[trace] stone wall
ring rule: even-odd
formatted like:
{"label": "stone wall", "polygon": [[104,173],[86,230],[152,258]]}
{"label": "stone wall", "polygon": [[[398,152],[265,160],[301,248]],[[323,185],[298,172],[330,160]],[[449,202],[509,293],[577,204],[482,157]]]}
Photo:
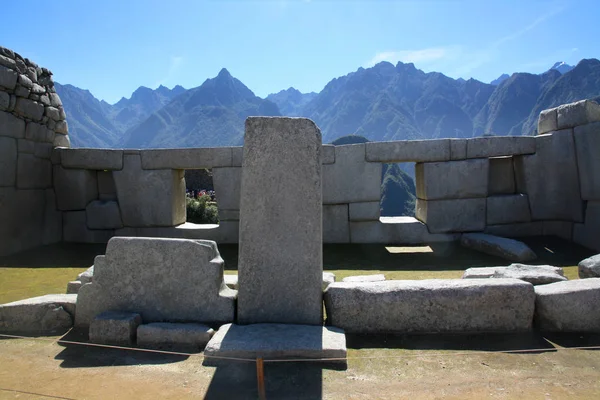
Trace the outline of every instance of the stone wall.
{"label": "stone wall", "polygon": [[56,209],[56,203],[53,185],[51,155],[55,146],[69,147],[68,130],[65,113],[60,99],[55,91],[51,72],[10,50],[0,47],[0,222],[0,255],[6,254],[41,245],[61,241],[62,237],[62,222],[61,215]]}

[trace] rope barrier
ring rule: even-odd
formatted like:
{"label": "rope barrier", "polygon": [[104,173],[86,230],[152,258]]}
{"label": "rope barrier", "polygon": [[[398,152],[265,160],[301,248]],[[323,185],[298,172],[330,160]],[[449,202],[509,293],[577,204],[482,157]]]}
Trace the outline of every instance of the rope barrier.
{"label": "rope barrier", "polygon": [[0,386],[0,391],[12,392],[15,393],[32,395],[50,398],[56,399],[67,400],[77,400],[77,399],[59,396],[45,394],[33,392],[19,390],[7,388],[1,388]]}

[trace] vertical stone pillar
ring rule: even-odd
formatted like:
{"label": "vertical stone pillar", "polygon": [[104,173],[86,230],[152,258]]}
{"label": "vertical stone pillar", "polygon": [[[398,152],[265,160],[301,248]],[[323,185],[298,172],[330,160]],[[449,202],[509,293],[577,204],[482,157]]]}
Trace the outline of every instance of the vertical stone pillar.
{"label": "vertical stone pillar", "polygon": [[239,324],[265,323],[322,324],[322,191],[321,168],[321,131],[311,120],[302,118],[251,117],[246,120],[242,175],[240,215],[238,319]]}

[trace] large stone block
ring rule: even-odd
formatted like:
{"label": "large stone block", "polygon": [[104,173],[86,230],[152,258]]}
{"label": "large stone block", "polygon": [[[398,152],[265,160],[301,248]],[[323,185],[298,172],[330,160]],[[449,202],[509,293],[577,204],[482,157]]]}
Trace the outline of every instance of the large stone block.
{"label": "large stone block", "polygon": [[228,324],[220,327],[207,345],[204,352],[204,365],[215,366],[222,365],[229,362],[218,357],[229,357],[251,359],[261,358],[268,360],[296,358],[305,359],[316,359],[315,362],[328,362],[346,365],[346,340],[344,332],[340,329],[332,327],[286,324],[264,324],[240,325]]}
{"label": "large stone block", "polygon": [[217,203],[220,214],[222,210],[240,210],[240,194],[242,170],[240,167],[227,167],[225,168],[214,168],[212,169],[214,189],[217,197]]}
{"label": "large stone block", "polygon": [[134,227],[169,226],[174,226],[184,223],[186,219],[185,190],[184,170],[142,170],[140,155],[124,155],[124,166],[122,170],[112,172],[117,191],[118,200],[124,225]]}
{"label": "large stone block", "polygon": [[121,170],[123,167],[123,150],[105,149],[90,149],[82,148],[80,149],[70,149],[62,151],[61,160],[62,166],[66,168],[101,170]]}
{"label": "large stone block", "polygon": [[86,210],[80,211],[70,211],[62,213],[62,222],[63,232],[62,237],[65,242],[80,243],[107,243],[112,236],[114,236],[114,230],[94,230],[88,229],[87,225]]}
{"label": "large stone block", "polygon": [[142,321],[140,314],[129,312],[122,312],[108,311],[97,315],[92,321],[89,327],[89,340],[93,343],[114,345],[123,346],[130,346],[135,344],[137,329]]}
{"label": "large stone block", "polygon": [[497,236],[513,238],[537,236],[543,235],[543,221],[535,221],[533,222],[493,225],[487,225],[484,231],[485,234],[495,235]]}
{"label": "large stone block", "polygon": [[513,161],[513,157],[497,157],[489,159],[489,168],[488,191],[489,195],[508,194],[514,194],[516,190],[516,186],[514,172]]}
{"label": "large stone block", "polygon": [[53,168],[54,174],[54,185],[57,198],[58,209],[63,211],[78,210],[84,210],[89,202],[98,198],[97,179],[96,171],[84,170],[66,169],[60,166],[55,165]]}
{"label": "large stone block", "polygon": [[537,134],[543,134],[554,131],[558,130],[557,113],[557,108],[550,109],[544,110],[539,114]]}
{"label": "large stone block", "polygon": [[86,215],[87,227],[90,229],[119,229],[123,227],[119,206],[116,201],[107,201],[97,200],[89,203],[86,208]]}
{"label": "large stone block", "polygon": [[322,164],[331,164],[335,163],[335,146],[333,145],[325,145],[325,143],[322,147]]}
{"label": "large stone block", "polygon": [[562,105],[557,108],[557,122],[559,130],[563,129],[600,121],[600,105],[594,101],[588,100],[583,100],[573,103]]}
{"label": "large stone block", "polygon": [[528,282],[534,285],[541,285],[568,280],[564,276],[564,272],[562,268],[548,265],[538,265],[512,264],[506,267],[488,267],[468,268],[463,274],[462,279],[514,278]]}
{"label": "large stone block", "polygon": [[[239,279],[238,322],[244,324],[265,322],[320,325],[322,321],[322,244],[323,240],[321,164],[321,131],[312,121],[302,118],[285,118],[251,117],[246,120],[244,154],[243,158],[240,218]],[[340,159],[336,155],[336,164],[327,165],[322,168],[339,165]],[[381,180],[381,170],[377,178]]]}
{"label": "large stone block", "polygon": [[332,283],[325,292],[325,305],[329,324],[351,333],[445,333],[502,332],[525,331],[531,329],[535,298],[533,287],[530,283],[515,279],[441,280],[410,280],[357,283]]}
{"label": "large stone block", "polygon": [[588,201],[587,206],[584,224],[574,224],[573,235],[573,241],[594,250],[600,251],[600,201]]}
{"label": "large stone block", "polygon": [[9,187],[15,186],[16,181],[17,161],[17,143],[16,139],[7,137],[0,137],[0,187],[10,186]]}
{"label": "large stone block", "polygon": [[237,147],[232,147],[232,167],[241,167],[243,162],[243,147],[239,146]]}
{"label": "large stone block", "polygon": [[485,228],[486,222],[486,198],[480,198],[478,199],[433,200],[427,200],[417,199],[416,206],[416,218],[426,224],[429,232],[434,233],[481,231]]}
{"label": "large stone block", "polygon": [[152,323],[140,325],[137,330],[137,344],[139,347],[163,349],[166,348],[188,348],[193,351],[203,350],[208,342],[214,334],[214,330],[206,325],[194,323]]}
{"label": "large stone block", "polygon": [[450,139],[450,146],[451,160],[463,160],[467,158],[467,139]]}
{"label": "large stone block", "polygon": [[328,164],[323,166],[323,204],[338,204],[358,202],[380,201],[381,195],[381,189],[382,167],[380,163],[365,162],[365,144],[335,146],[335,164]]}
{"label": "large stone block", "polygon": [[350,236],[348,214],[348,204],[344,204],[340,205],[323,205],[323,243],[350,243]]}
{"label": "large stone block", "polygon": [[7,334],[14,334],[37,335],[43,336],[48,335],[61,335],[67,331],[72,327],[77,295],[67,294],[51,294],[22,300],[0,305],[0,332]]}
{"label": "large stone block", "polygon": [[501,136],[497,137],[482,137],[469,139],[467,143],[467,158],[482,158],[502,156],[509,156],[535,153],[536,149],[535,138],[528,136]]}
{"label": "large stone block", "polygon": [[97,171],[98,187],[98,191],[100,200],[115,200],[117,199],[115,182],[113,178],[112,171]]}
{"label": "large stone block", "polygon": [[560,282],[535,287],[536,298],[535,303],[535,321],[541,331],[584,332],[600,332],[600,278],[592,278]]}
{"label": "large stone block", "polygon": [[0,136],[6,136],[15,138],[19,139],[25,137],[25,121],[19,118],[8,112],[0,111]]}
{"label": "large stone block", "polygon": [[26,127],[25,136],[26,139],[36,142],[45,142],[48,135],[48,131],[47,127],[43,124],[32,122],[28,122]]}
{"label": "large stone block", "polygon": [[515,157],[515,171],[518,193],[527,193],[529,200],[533,220],[562,220],[580,222],[583,218],[583,206],[580,195],[580,189],[573,133],[571,129],[567,129],[544,135],[536,136],[537,154]]}
{"label": "large stone block", "polygon": [[381,142],[370,142],[366,143],[366,160],[370,162],[390,163],[407,162],[421,162],[444,161],[450,160],[450,139],[436,139],[432,140],[417,140],[403,141]]}
{"label": "large stone block", "polygon": [[431,200],[456,199],[486,197],[488,192],[488,175],[489,161],[485,159],[428,163],[420,163],[416,164],[416,191],[418,199]]}
{"label": "large stone block", "polygon": [[457,240],[459,235],[455,234],[433,234],[429,232],[426,225],[412,217],[381,217],[379,221],[362,221],[350,222],[351,243],[372,244],[428,244],[440,242],[448,242]]}
{"label": "large stone block", "polygon": [[583,260],[578,264],[578,274],[579,278],[583,279],[588,278],[600,278],[600,254],[593,256]]}
{"label": "large stone block", "polygon": [[143,169],[193,169],[204,168],[227,167],[232,166],[232,147],[219,147],[215,148],[193,148],[171,149],[163,149],[141,150],[141,164]]}
{"label": "large stone block", "polygon": [[0,66],[0,86],[11,90],[15,89],[18,77],[18,73],[4,66]]}
{"label": "large stone block", "polygon": [[350,203],[349,206],[349,221],[379,221],[380,215],[380,204],[379,200],[374,202]]}
{"label": "large stone block", "polygon": [[41,121],[44,114],[44,105],[40,103],[24,98],[19,97],[16,99],[15,110],[14,108],[15,113],[24,117],[30,119],[34,121]]}
{"label": "large stone block", "polygon": [[44,212],[45,206],[45,197],[44,190],[20,190],[10,187],[0,188],[0,255],[6,255],[18,252],[22,250],[39,246],[42,244],[43,236]]}
{"label": "large stone block", "polygon": [[223,281],[223,261],[214,242],[182,239],[115,237],[108,242],[106,256],[96,256],[92,283],[82,286],[78,294],[77,305],[76,326],[88,326],[95,316],[106,311],[133,311],[139,313],[145,323],[154,322],[174,322],[227,323],[234,320],[236,292],[226,287]]}
{"label": "large stone block", "polygon": [[487,198],[487,224],[490,225],[505,224],[527,222],[531,221],[531,217],[528,198],[527,195],[521,194],[516,194],[514,195],[509,195],[491,196]]}
{"label": "large stone block", "polygon": [[525,262],[535,260],[537,256],[527,245],[519,241],[502,237],[479,233],[468,233],[462,235],[460,242],[462,246],[488,254],[506,259],[510,261],[519,262]]}
{"label": "large stone block", "polygon": [[600,152],[600,122],[598,122],[575,127],[574,134],[578,169],[581,187],[581,198],[584,200],[600,200],[600,157],[597,156]]}
{"label": "large stone block", "polygon": [[45,245],[60,242],[62,239],[62,212],[57,210],[57,204],[54,189],[50,188],[45,190],[45,210],[43,228],[43,244]]}
{"label": "large stone block", "polygon": [[49,159],[38,158],[31,154],[25,154],[21,153],[18,158],[17,171],[17,187],[21,189],[37,189],[48,188],[52,186],[52,165]]}

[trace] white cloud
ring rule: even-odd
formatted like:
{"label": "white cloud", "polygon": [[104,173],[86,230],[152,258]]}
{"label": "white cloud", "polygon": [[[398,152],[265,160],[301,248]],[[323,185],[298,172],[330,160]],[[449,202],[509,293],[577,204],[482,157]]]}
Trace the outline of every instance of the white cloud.
{"label": "white cloud", "polygon": [[366,67],[371,67],[376,64],[383,61],[387,61],[395,64],[400,61],[406,63],[412,63],[419,64],[419,66],[444,59],[455,58],[461,50],[457,47],[453,46],[451,47],[439,47],[414,50],[385,51],[376,53],[374,57],[370,61],[366,63]]}

